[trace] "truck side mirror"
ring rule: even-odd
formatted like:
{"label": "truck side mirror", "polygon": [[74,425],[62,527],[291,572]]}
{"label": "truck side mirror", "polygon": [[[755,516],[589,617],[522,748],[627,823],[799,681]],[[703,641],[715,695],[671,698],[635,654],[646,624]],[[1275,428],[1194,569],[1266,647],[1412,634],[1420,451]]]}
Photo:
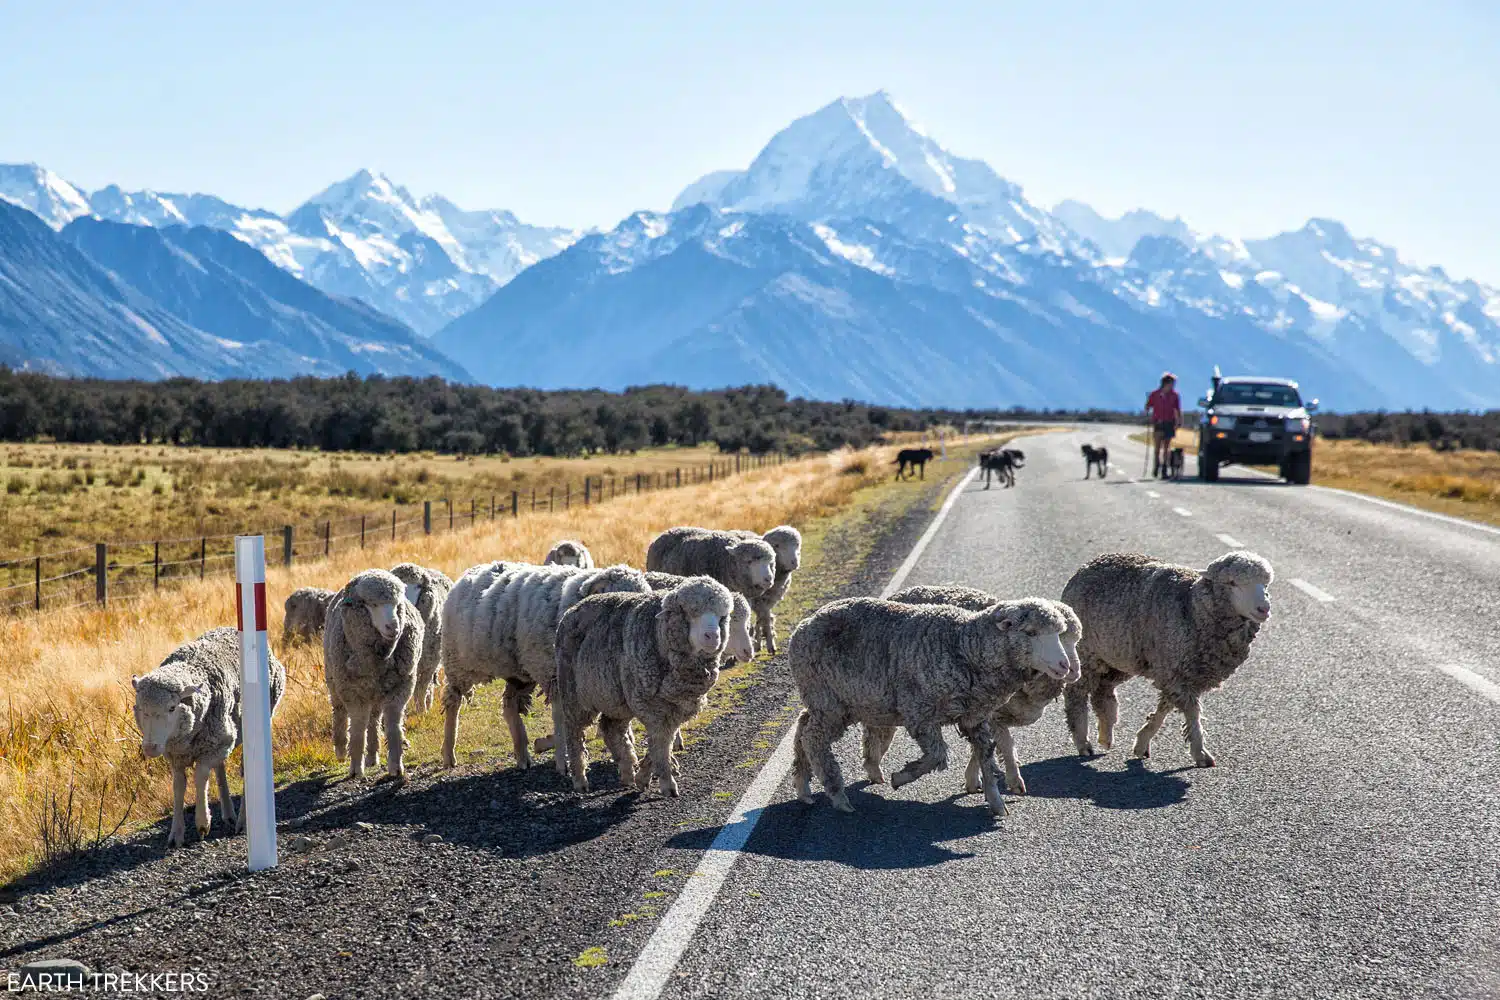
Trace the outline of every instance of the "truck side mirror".
{"label": "truck side mirror", "polygon": [[1318,412],[1319,404],[1319,400],[1315,398],[1306,404],[1305,409],[1310,413]]}
{"label": "truck side mirror", "polygon": [[1200,397],[1197,402],[1197,405],[1201,408],[1206,408],[1210,405],[1207,397]]}

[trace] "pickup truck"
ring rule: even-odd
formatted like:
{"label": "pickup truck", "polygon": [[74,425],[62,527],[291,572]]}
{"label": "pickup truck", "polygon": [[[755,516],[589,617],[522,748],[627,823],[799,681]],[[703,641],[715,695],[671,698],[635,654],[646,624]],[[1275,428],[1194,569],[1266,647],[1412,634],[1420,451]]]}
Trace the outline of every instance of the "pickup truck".
{"label": "pickup truck", "polygon": [[1317,409],[1317,399],[1304,403],[1297,383],[1289,379],[1245,376],[1215,377],[1212,392],[1198,401],[1200,411],[1198,465],[1200,478],[1207,483],[1217,481],[1222,464],[1276,465],[1282,478],[1295,485],[1305,485],[1310,481],[1314,430],[1311,416]]}

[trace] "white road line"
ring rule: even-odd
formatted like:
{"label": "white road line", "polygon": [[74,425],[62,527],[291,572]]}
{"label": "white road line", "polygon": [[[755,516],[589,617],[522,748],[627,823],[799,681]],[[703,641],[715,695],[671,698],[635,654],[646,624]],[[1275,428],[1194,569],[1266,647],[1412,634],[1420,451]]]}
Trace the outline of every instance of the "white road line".
{"label": "white road line", "polygon": [[1500,528],[1490,525],[1467,520],[1452,516],[1424,510],[1408,505],[1337,488],[1315,486],[1311,488],[1324,492],[1332,493],[1406,513],[1491,534],[1500,535]]}
{"label": "white road line", "polygon": [[1157,499],[1161,498],[1161,495],[1158,491],[1151,490],[1146,491],[1148,497],[1153,499]]}
{"label": "white road line", "polygon": [[1454,664],[1437,664],[1438,669],[1471,689],[1495,702],[1500,702],[1500,686],[1465,668]]}
{"label": "white road line", "polygon": [[1330,603],[1336,601],[1335,597],[1312,584],[1300,578],[1289,578],[1288,582],[1295,587],[1314,599],[1323,603]]}
{"label": "white road line", "polygon": [[1173,511],[1177,514],[1184,517],[1192,517],[1192,511],[1182,507],[1174,507]]}
{"label": "white road line", "polygon": [[1215,534],[1216,539],[1231,549],[1240,549],[1245,547],[1243,543],[1239,541],[1229,534]]}
{"label": "white road line", "polygon": [[[660,994],[756,826],[763,810],[791,768],[795,728],[789,729],[716,836],[695,871],[651,935],[614,996],[615,1000],[655,1000]],[[885,598],[899,590],[966,487],[980,471],[975,468],[956,484],[933,520],[879,596]]]}

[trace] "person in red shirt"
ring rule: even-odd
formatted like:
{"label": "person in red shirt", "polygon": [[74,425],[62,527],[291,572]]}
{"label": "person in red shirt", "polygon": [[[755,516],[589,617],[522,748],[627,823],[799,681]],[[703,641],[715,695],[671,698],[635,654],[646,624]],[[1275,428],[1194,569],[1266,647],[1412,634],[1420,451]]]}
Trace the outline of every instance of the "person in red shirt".
{"label": "person in red shirt", "polygon": [[1153,430],[1154,454],[1153,476],[1159,477],[1168,463],[1168,457],[1181,417],[1180,400],[1175,390],[1175,375],[1169,371],[1162,374],[1159,388],[1149,395],[1146,404]]}

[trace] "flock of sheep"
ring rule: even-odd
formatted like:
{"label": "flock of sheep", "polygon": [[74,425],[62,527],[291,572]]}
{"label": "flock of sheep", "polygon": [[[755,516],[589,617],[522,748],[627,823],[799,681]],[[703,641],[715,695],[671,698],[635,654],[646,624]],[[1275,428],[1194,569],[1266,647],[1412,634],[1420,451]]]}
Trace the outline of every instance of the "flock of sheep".
{"label": "flock of sheep", "polygon": [[[676,795],[681,728],[702,709],[723,665],[776,649],[774,610],[800,564],[802,539],[797,529],[783,525],[763,534],[678,526],[652,541],[642,570],[623,565],[597,568],[582,542],[560,541],[540,564],[496,561],[472,567],[455,582],[437,571],[410,564],[359,572],[339,592],[305,588],[287,597],[284,639],[321,635],[336,754],[356,777],[378,766],[383,732],[388,778],[404,782],[404,723],[408,705],[430,708],[441,670],[445,724],[441,763],[454,767],[460,710],[480,684],[503,681],[502,711],[520,768],[551,748],[556,768],[580,791],[588,789],[585,731],[596,724],[624,786]],[[1170,711],[1182,712],[1184,736],[1199,767],[1216,763],[1204,743],[1199,702],[1247,659],[1252,639],[1270,614],[1271,565],[1253,552],[1232,550],[1199,571],[1132,554],[1101,555],[1074,573],[1058,599],[1007,599],[965,586],[910,587],[884,600],[857,598],[828,603],[802,621],[790,635],[787,661],[804,706],[795,727],[793,770],[798,797],[811,802],[814,776],[839,810],[852,810],[832,745],[855,723],[863,725],[864,769],[871,784],[885,783],[883,761],[898,726],[906,729],[922,755],[889,775],[894,788],[948,766],[942,727],[953,724],[972,747],[964,786],[1003,816],[1000,773],[1012,794],[1026,794],[1011,730],[1033,724],[1060,694],[1067,725],[1079,754],[1093,755],[1087,716],[1093,709],[1099,748],[1110,749],[1119,712],[1114,689],[1133,676],[1145,677],[1159,690],[1159,704],[1136,735],[1133,752],[1142,758]],[[183,845],[186,774],[194,772],[197,832],[209,832],[208,777],[217,773],[221,811],[236,824],[223,763],[239,741],[240,651],[234,629],[216,629],[179,647],[152,673],[134,679],[136,717],[147,756],[167,756],[174,772],[174,810],[169,845]],[[530,742],[524,721],[538,689],[551,706],[553,735]],[[285,687],[285,668],[272,656],[273,708]],[[639,719],[648,741],[643,762],[634,747],[631,722]]]}

